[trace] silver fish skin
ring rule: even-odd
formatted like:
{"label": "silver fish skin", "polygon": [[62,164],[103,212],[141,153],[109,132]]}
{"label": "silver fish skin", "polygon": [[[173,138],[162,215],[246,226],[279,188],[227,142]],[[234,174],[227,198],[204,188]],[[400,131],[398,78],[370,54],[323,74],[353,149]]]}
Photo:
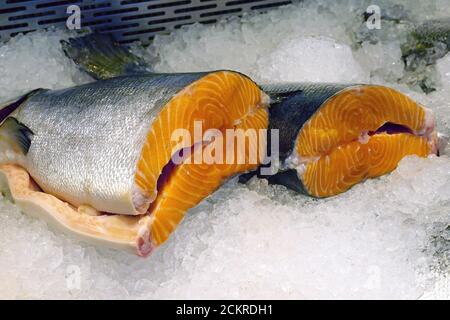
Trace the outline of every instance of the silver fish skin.
{"label": "silver fish skin", "polygon": [[19,164],[25,168],[44,191],[77,206],[88,204],[100,211],[118,214],[134,215],[145,213],[151,201],[155,200],[156,194],[144,194],[142,190],[134,184],[134,176],[142,148],[153,121],[167,102],[184,87],[204,76],[207,73],[191,73],[189,74],[151,74],[121,77],[99,81],[67,89],[40,91],[28,99],[10,115],[29,128],[33,133],[30,149],[26,155],[1,148],[0,153],[0,164]]}

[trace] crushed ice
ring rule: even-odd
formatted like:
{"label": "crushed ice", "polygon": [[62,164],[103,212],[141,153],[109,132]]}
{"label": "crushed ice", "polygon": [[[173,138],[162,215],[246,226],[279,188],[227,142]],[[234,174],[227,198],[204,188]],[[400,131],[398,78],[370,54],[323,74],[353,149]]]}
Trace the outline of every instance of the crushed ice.
{"label": "crushed ice", "polygon": [[[145,260],[125,253],[89,246],[50,228],[43,222],[21,214],[16,206],[5,200],[0,200],[0,298],[412,298],[445,297],[448,293],[450,234],[450,162],[447,156],[424,159],[412,157],[404,159],[392,174],[357,185],[345,194],[324,200],[317,200],[295,194],[281,187],[268,186],[264,181],[252,181],[248,186],[238,185],[234,179],[189,213],[172,238],[150,258]],[[265,15],[251,16],[207,26],[196,25],[181,29],[172,35],[157,37],[147,51],[147,58],[154,63],[157,71],[168,72],[231,68],[247,73],[259,81],[317,81],[382,83],[400,89],[437,112],[439,130],[450,134],[450,55],[439,60],[435,69],[440,83],[437,90],[427,96],[395,82],[403,75],[400,46],[406,35],[393,33],[388,24],[376,33],[377,41],[360,30],[360,17],[352,10],[370,3],[343,1],[337,6],[325,1],[280,8]],[[66,35],[51,31],[18,36],[0,48],[0,101],[37,87],[58,88],[90,81],[61,53],[58,40]],[[404,0],[390,12],[393,17],[404,14],[422,19],[448,14],[450,7],[443,1],[410,3]],[[360,45],[355,47],[350,30],[359,30]],[[393,8],[390,0],[385,7]]]}

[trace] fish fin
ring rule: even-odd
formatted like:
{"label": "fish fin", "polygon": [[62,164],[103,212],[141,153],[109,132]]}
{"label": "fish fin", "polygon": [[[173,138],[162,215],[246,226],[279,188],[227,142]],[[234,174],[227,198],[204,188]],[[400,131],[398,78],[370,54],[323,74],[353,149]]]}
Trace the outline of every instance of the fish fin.
{"label": "fish fin", "polygon": [[293,190],[299,193],[308,194],[302,182],[299,178],[298,175],[297,170],[293,169],[290,169],[285,171],[281,171],[274,175],[266,177],[270,185],[271,184],[283,185],[289,189]]}
{"label": "fish fin", "polygon": [[31,140],[34,133],[26,126],[13,117],[8,117],[0,126],[0,141],[5,142],[13,148],[13,150],[22,152],[25,156],[27,154],[31,145]]}
{"label": "fish fin", "polygon": [[82,70],[87,73],[95,79],[106,79],[118,76],[136,74],[150,73],[151,70],[149,66],[144,60],[133,53],[129,47],[123,45],[119,45],[110,34],[91,33],[81,37],[69,38],[68,41],[62,39],[61,44],[66,56],[73,60],[79,67]]}
{"label": "fish fin", "polygon": [[0,123],[5,119],[13,112],[18,108],[29,98],[37,93],[46,90],[39,88],[41,89],[36,89],[29,92],[25,94],[15,98],[8,102],[3,104],[0,104]]}

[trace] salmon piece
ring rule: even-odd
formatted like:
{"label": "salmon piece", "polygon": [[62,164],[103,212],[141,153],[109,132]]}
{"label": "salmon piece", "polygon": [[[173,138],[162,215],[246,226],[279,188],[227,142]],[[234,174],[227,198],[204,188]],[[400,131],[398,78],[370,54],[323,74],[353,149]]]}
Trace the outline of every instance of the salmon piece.
{"label": "salmon piece", "polygon": [[[76,211],[80,208],[90,208],[98,213],[98,218],[81,217],[86,226],[81,227],[79,215],[63,214],[53,209],[46,215],[70,232],[111,244],[117,230],[124,231],[124,221],[129,221],[130,231],[126,234],[134,234],[135,251],[143,257],[168,239],[187,211],[213,192],[231,176],[257,168],[260,163],[259,153],[266,147],[265,135],[240,146],[232,139],[217,147],[216,136],[206,136],[211,131],[226,135],[228,131],[257,132],[268,127],[268,98],[254,82],[244,75],[231,71],[217,71],[209,73],[155,74],[133,75],[109,79],[61,90],[36,90],[0,108],[0,165],[11,165],[23,167],[44,193],[70,205]],[[221,152],[228,157],[228,149],[232,150],[230,162],[202,161],[209,151]],[[17,174],[10,174],[11,166],[3,171],[10,185],[15,183]],[[112,215],[130,216],[129,219],[106,219]],[[32,197],[37,201],[46,201],[47,197]],[[174,161],[182,150],[186,154],[178,160]],[[38,207],[50,208],[44,203],[38,203]]]}
{"label": "salmon piece", "polygon": [[267,85],[262,87],[270,96],[273,102],[270,111],[270,129],[279,129],[281,169],[275,176],[257,175],[267,178],[270,183],[280,184],[318,198],[336,195],[345,191],[365,179],[378,177],[394,170],[402,158],[409,155],[416,155],[422,157],[438,153],[438,142],[433,113],[428,109],[415,102],[403,94],[393,89],[375,85],[295,84]]}

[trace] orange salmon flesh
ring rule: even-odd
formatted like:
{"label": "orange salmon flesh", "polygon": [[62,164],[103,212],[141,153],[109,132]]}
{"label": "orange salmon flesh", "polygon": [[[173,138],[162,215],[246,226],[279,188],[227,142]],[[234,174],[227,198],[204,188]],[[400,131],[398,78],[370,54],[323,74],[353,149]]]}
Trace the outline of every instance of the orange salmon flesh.
{"label": "orange salmon flesh", "polygon": [[[295,150],[293,156],[299,177],[307,193],[316,197],[324,197],[331,196],[344,192],[354,185],[368,178],[374,178],[390,172],[395,169],[402,158],[408,155],[416,155],[424,158],[435,151],[436,135],[434,131],[434,119],[431,111],[423,107],[401,93],[389,88],[378,86],[357,86],[345,89],[328,99],[310,119],[303,126],[295,142]],[[383,129],[385,124],[389,124],[393,130]]]}
{"label": "orange salmon flesh", "polygon": [[[220,71],[209,74],[186,87],[168,102],[154,121],[148,135],[139,160],[135,178],[136,184],[154,199],[151,205],[146,218],[142,220],[142,233],[137,244],[144,252],[166,241],[189,209],[193,207],[214,191],[229,177],[239,173],[255,169],[258,165],[247,160],[253,153],[258,152],[258,146],[265,145],[265,141],[259,141],[258,145],[246,144],[244,150],[236,148],[235,157],[245,157],[244,164],[237,164],[235,160],[232,164],[207,164],[194,162],[195,153],[172,169],[166,182],[158,188],[158,180],[165,166],[170,162],[176,148],[180,148],[177,141],[172,141],[172,133],[178,129],[186,129],[194,139],[194,121],[201,121],[203,130],[217,129],[223,132],[227,129],[267,129],[268,125],[267,98],[257,85],[248,78],[234,72]],[[181,147],[190,149],[193,144],[203,143],[198,140]],[[203,152],[206,146],[202,146],[194,152]],[[244,151],[244,155],[238,153]]]}

